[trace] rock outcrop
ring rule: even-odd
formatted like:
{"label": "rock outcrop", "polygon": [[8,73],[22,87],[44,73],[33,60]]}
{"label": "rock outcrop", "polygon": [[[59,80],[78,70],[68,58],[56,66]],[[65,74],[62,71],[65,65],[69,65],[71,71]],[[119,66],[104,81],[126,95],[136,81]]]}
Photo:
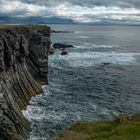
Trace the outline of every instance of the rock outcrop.
{"label": "rock outcrop", "polygon": [[30,122],[26,119],[22,113],[22,110],[26,108],[30,101],[31,97],[41,93],[42,91],[41,85],[36,82],[36,80],[44,79],[47,84],[48,64],[48,55],[51,43],[50,38],[50,28],[46,26],[33,25],[19,26],[4,26],[0,25],[0,140],[27,140],[28,136],[31,129],[30,126]]}
{"label": "rock outcrop", "polygon": [[55,43],[54,45],[53,43],[53,48],[58,49],[73,48],[75,46],[72,45],[59,43]]}

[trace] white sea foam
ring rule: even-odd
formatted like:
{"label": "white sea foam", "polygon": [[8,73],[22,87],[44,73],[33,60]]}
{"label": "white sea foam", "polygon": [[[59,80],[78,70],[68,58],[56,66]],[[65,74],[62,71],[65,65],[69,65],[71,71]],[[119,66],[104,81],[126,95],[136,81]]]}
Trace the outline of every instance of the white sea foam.
{"label": "white sea foam", "polygon": [[[50,92],[48,88],[46,87],[49,85],[44,85],[42,86],[43,90],[43,94],[47,96],[51,93]],[[41,94],[40,96],[42,96]]]}
{"label": "white sea foam", "polygon": [[109,52],[84,52],[86,53],[73,52],[66,56],[61,57],[61,59],[64,59],[68,61],[70,66],[76,67],[80,66],[84,67],[98,65],[96,64],[109,63],[123,65],[133,65],[137,64],[137,60],[135,56],[138,55],[140,55],[140,53],[125,53]]}
{"label": "white sea foam", "polygon": [[74,31],[74,33],[78,33],[76,34],[81,33],[82,33],[82,31]]}
{"label": "white sea foam", "polygon": [[77,38],[85,39],[89,38],[89,36],[80,36]]}
{"label": "white sea foam", "polygon": [[26,110],[23,110],[23,113],[24,115],[27,119],[32,121],[33,120],[38,120],[38,121],[43,119],[57,121],[61,121],[65,116],[66,118],[66,112],[61,112],[63,111],[59,112],[55,112],[54,110],[47,112],[45,111],[45,107],[31,105],[29,106],[28,106]]}
{"label": "white sea foam", "polygon": [[23,115],[29,120],[31,120],[29,116],[29,114],[27,110],[28,110],[28,106],[26,110],[22,110]]}
{"label": "white sea foam", "polygon": [[[43,108],[38,106],[28,106],[26,110],[25,112],[24,110],[24,114],[26,117],[27,118],[30,120],[40,120],[44,118],[45,116],[45,114],[43,114]],[[40,116],[40,114],[41,114],[41,115]]]}
{"label": "white sea foam", "polygon": [[82,49],[89,49],[96,48],[99,49],[97,48],[102,49],[108,49],[117,48],[117,46],[113,45],[99,45],[86,42],[84,43],[82,44],[84,45],[73,45],[77,48]]}
{"label": "white sea foam", "polygon": [[74,45],[75,48],[82,49],[86,49],[87,47],[90,48],[86,45]]}
{"label": "white sea foam", "polygon": [[46,137],[41,137],[40,139],[40,136],[37,137],[33,136],[32,136],[28,139],[31,140],[47,140]]}
{"label": "white sea foam", "polygon": [[[32,119],[39,120],[43,118],[44,116],[45,118],[45,114],[43,114],[42,109],[43,111],[43,107],[36,106],[30,105],[31,106],[27,106],[27,109],[22,111],[23,115],[29,120],[31,121]],[[32,97],[32,99],[30,102],[32,103],[32,100],[35,100],[41,98],[42,98],[43,95],[47,96],[48,94],[49,96],[49,89],[45,87],[47,86],[45,85],[42,86],[43,90],[43,94],[37,95],[36,97]]]}
{"label": "white sea foam", "polygon": [[93,44],[91,45],[95,48],[113,48],[117,46],[109,45],[99,45]]}
{"label": "white sea foam", "polygon": [[74,47],[82,49],[88,49],[86,48],[90,49],[88,48],[93,48],[91,43],[89,43],[85,42],[85,43],[82,44],[84,45],[74,45]]}

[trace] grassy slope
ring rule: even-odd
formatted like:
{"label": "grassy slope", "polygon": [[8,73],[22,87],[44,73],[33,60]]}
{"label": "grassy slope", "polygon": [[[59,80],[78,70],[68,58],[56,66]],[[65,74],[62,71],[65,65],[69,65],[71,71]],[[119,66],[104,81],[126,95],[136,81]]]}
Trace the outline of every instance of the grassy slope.
{"label": "grassy slope", "polygon": [[55,137],[54,140],[140,140],[140,114],[136,114],[130,117],[123,115],[118,117],[113,120],[107,121],[85,122],[77,122],[71,126],[67,129],[62,132]]}

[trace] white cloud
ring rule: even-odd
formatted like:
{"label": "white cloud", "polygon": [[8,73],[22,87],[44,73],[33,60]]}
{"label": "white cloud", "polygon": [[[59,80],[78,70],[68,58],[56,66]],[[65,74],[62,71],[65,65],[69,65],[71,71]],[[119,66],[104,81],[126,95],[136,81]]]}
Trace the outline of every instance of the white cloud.
{"label": "white cloud", "polygon": [[98,6],[88,7],[84,7],[77,5],[73,5],[69,3],[64,3],[66,4],[61,4],[56,7],[56,14],[59,16],[65,16],[69,18],[71,18],[78,21],[86,22],[102,19],[102,18],[118,20],[125,19],[136,20],[140,20],[140,9],[130,8],[124,8],[124,9],[117,7],[112,7]]}
{"label": "white cloud", "polygon": [[33,4],[22,3],[24,2],[13,0],[14,1],[6,0],[0,0],[0,14],[16,16],[41,16],[47,12],[48,11],[49,13],[49,7],[48,10],[46,6],[42,6]]}

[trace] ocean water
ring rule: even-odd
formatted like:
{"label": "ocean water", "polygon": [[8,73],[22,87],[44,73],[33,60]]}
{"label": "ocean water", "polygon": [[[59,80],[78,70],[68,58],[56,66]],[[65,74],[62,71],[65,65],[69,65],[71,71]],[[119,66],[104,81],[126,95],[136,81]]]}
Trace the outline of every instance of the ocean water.
{"label": "ocean water", "polygon": [[94,120],[109,119],[117,115],[125,113],[128,114],[140,112],[140,26],[110,26],[76,25],[50,25],[53,30],[62,31],[74,31],[70,33],[64,33],[52,34],[52,43],[58,42],[71,44],[76,47],[68,49],[69,54],[64,56],[60,56],[61,50],[56,50],[54,55],[49,56],[49,85],[43,86],[44,90],[44,94],[32,98],[31,104],[24,113],[32,122],[32,128],[33,130],[31,134],[30,140],[50,140],[53,136],[69,126],[73,122],[80,120]]}

